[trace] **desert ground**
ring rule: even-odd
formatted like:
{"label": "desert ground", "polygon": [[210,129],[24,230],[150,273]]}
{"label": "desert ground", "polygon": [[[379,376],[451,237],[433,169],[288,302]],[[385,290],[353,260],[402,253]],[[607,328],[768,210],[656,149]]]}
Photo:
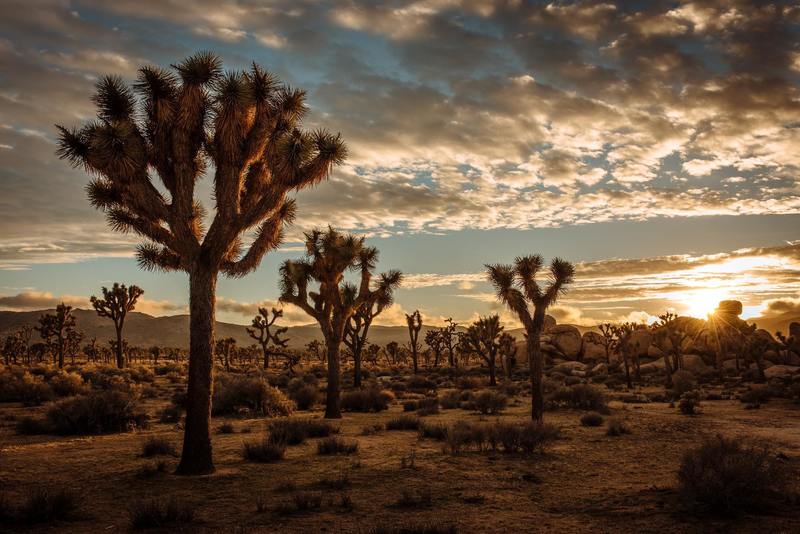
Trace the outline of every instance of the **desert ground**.
{"label": "desert ground", "polygon": [[[194,512],[190,520],[162,525],[163,531],[295,532],[405,532],[543,532],[796,532],[800,530],[796,501],[786,500],[756,515],[745,513],[734,518],[692,513],[678,498],[676,473],[684,452],[715,435],[768,444],[791,475],[792,492],[796,491],[800,458],[800,407],[790,400],[774,399],[748,410],[733,390],[705,385],[705,395],[721,400],[703,400],[698,415],[684,415],[672,404],[647,400],[663,396],[664,388],[653,384],[632,392],[598,386],[609,404],[605,420],[622,420],[631,432],[618,436],[607,435],[606,425],[587,427],[579,422],[585,410],[561,408],[546,411],[545,421],[560,428],[560,436],[544,451],[530,454],[469,450],[451,455],[440,441],[422,437],[414,430],[386,430],[386,423],[400,416],[449,425],[458,421],[523,422],[530,418],[530,396],[525,393],[524,373],[510,390],[508,407],[494,415],[483,415],[471,409],[453,408],[422,416],[404,412],[403,402],[447,391],[435,385],[458,386],[436,372],[429,374],[434,388],[418,393],[395,385],[409,380],[408,372],[394,371],[381,383],[397,391],[387,410],[374,413],[347,413],[334,423],[343,439],[359,443],[355,454],[317,455],[316,438],[286,448],[284,459],[266,464],[243,460],[242,443],[261,439],[273,418],[246,416],[212,418],[214,430],[228,423],[234,428],[212,435],[216,472],[199,478],[172,475],[178,458],[170,454],[149,458],[142,457],[143,444],[151,437],[163,438],[180,450],[181,422],[162,423],[157,416],[186,385],[172,376],[150,375],[140,404],[151,418],[146,428],[102,435],[67,437],[17,434],[16,425],[24,417],[41,415],[48,406],[26,407],[19,403],[0,403],[0,487],[7,503],[21,503],[35,490],[72,488],[77,495],[77,508],[66,518],[43,524],[9,524],[7,528],[35,532],[56,528],[65,532],[94,532],[132,529],[132,511],[138,503],[176,499]],[[321,410],[295,410],[290,418],[322,418]],[[305,509],[297,502],[319,500]],[[269,376],[270,381],[280,382],[280,376]]]}

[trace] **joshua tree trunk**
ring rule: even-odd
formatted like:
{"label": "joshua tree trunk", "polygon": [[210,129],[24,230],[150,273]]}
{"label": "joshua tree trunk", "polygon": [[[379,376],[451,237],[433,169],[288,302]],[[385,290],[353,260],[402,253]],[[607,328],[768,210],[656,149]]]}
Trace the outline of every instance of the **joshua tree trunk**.
{"label": "joshua tree trunk", "polygon": [[496,386],[496,381],[495,362],[495,358],[494,356],[490,356],[488,363],[490,378],[490,385],[492,386]]}
{"label": "joshua tree trunk", "polygon": [[629,359],[627,353],[628,352],[623,352],[623,357],[626,379],[628,389],[632,389],[632,384],[629,366]]}
{"label": "joshua tree trunk", "polygon": [[121,369],[125,367],[124,353],[123,349],[122,340],[122,325],[116,326],[116,339],[117,343],[115,348],[116,350],[116,357],[117,367]]}
{"label": "joshua tree trunk", "polygon": [[269,354],[268,343],[264,343],[263,345],[262,343],[263,359],[263,367],[266,371],[269,367]]}
{"label": "joshua tree trunk", "polygon": [[326,337],[328,376],[328,381],[326,391],[326,409],[324,417],[327,419],[337,419],[341,418],[340,402],[340,363],[339,359],[341,336],[337,340],[335,334]]}
{"label": "joshua tree trunk", "polygon": [[531,416],[533,421],[541,424],[543,421],[544,404],[542,387],[543,357],[540,344],[540,339],[541,327],[534,324],[528,333],[528,344],[527,349],[529,364],[531,383],[532,406]]}
{"label": "joshua tree trunk", "polygon": [[212,268],[199,268],[190,273],[190,351],[188,376],[187,409],[183,448],[181,460],[176,472],[183,475],[207,474],[214,471],[210,433],[211,403],[213,383],[213,361],[216,275]]}
{"label": "joshua tree trunk", "polygon": [[354,387],[358,388],[361,387],[362,382],[361,369],[361,351],[363,348],[360,342],[356,340],[356,349],[353,353],[354,365]]}

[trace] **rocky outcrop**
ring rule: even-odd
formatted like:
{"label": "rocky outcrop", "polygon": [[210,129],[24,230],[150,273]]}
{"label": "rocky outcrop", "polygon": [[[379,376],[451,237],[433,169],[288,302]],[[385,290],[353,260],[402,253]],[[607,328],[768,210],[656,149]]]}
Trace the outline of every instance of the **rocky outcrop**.
{"label": "rocky outcrop", "polygon": [[764,375],[766,379],[790,379],[798,375],[800,371],[800,367],[787,365],[772,365],[764,370]]}
{"label": "rocky outcrop", "polygon": [[582,342],[582,338],[578,329],[571,325],[558,325],[549,329],[546,335],[549,339],[549,344],[554,347],[558,353],[571,360],[577,359],[581,352]]}
{"label": "rocky outcrop", "polygon": [[582,355],[581,359],[584,361],[606,361],[606,354],[603,342],[603,336],[599,333],[591,331],[586,331],[582,337]]}

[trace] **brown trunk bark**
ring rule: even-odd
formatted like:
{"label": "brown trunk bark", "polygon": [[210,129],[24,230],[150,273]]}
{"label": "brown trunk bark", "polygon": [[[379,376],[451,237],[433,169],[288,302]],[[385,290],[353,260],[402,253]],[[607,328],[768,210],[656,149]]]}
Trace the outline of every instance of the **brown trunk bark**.
{"label": "brown trunk bark", "polygon": [[539,424],[543,423],[543,418],[544,404],[542,386],[543,362],[543,356],[540,345],[540,340],[541,328],[534,325],[528,333],[528,344],[527,349],[529,364],[531,384],[531,394],[532,398],[531,415],[533,421]]}
{"label": "brown trunk bark", "polygon": [[116,327],[116,338],[117,342],[116,349],[116,357],[117,367],[121,369],[125,367],[124,355],[123,351],[122,338],[122,331],[121,327]]}
{"label": "brown trunk bark", "polygon": [[495,356],[493,355],[488,358],[488,363],[490,378],[490,386],[496,386],[496,375]]}
{"label": "brown trunk bark", "polygon": [[200,475],[214,472],[210,432],[211,405],[213,382],[213,357],[216,275],[210,268],[196,270],[190,274],[190,345],[185,432],[181,459],[176,474],[187,475]]}
{"label": "brown trunk bark", "polygon": [[354,363],[354,387],[358,388],[361,387],[362,382],[361,363],[361,352],[362,348],[360,343],[357,340],[356,349],[353,353]]}
{"label": "brown trunk bark", "polygon": [[341,339],[334,336],[326,338],[328,377],[326,392],[326,408],[324,417],[327,419],[337,419],[341,418],[340,402],[340,366],[339,355]]}

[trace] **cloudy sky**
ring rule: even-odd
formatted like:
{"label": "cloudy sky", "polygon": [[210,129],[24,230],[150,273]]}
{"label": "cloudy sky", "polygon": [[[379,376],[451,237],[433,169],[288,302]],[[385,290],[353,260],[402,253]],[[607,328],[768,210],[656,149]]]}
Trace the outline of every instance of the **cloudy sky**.
{"label": "cloudy sky", "polygon": [[[98,75],[111,73],[132,80],[140,64],[170,65],[198,50],[215,50],[232,70],[256,61],[288,83],[307,89],[311,111],[306,124],[342,132],[351,157],[322,186],[298,195],[299,216],[283,249],[268,256],[259,270],[242,280],[219,282],[219,319],[244,323],[258,303],[277,298],[276,268],[284,259],[298,255],[298,235],[314,226],[327,224],[366,235],[382,252],[380,269],[401,268],[408,278],[384,324],[402,321],[402,312],[419,308],[431,324],[450,316],[462,321],[499,309],[482,274],[483,263],[508,261],[523,253],[561,256],[578,263],[577,282],[555,312],[560,320],[589,324],[604,320],[644,319],[667,308],[701,316],[723,297],[743,300],[748,316],[800,308],[800,10],[795,2],[739,1],[508,2],[475,0],[371,1],[135,1],[3,0],[0,38],[0,309],[42,309],[61,299],[80,306],[103,285],[117,281],[140,284],[147,293],[139,310],[157,314],[184,313],[187,301],[187,277],[141,272],[132,257],[135,239],[110,232],[85,199],[86,176],[55,158],[55,123],[77,125],[92,117],[91,93]],[[292,324],[309,322],[297,310],[287,310]],[[208,179],[199,192],[209,195]]]}

